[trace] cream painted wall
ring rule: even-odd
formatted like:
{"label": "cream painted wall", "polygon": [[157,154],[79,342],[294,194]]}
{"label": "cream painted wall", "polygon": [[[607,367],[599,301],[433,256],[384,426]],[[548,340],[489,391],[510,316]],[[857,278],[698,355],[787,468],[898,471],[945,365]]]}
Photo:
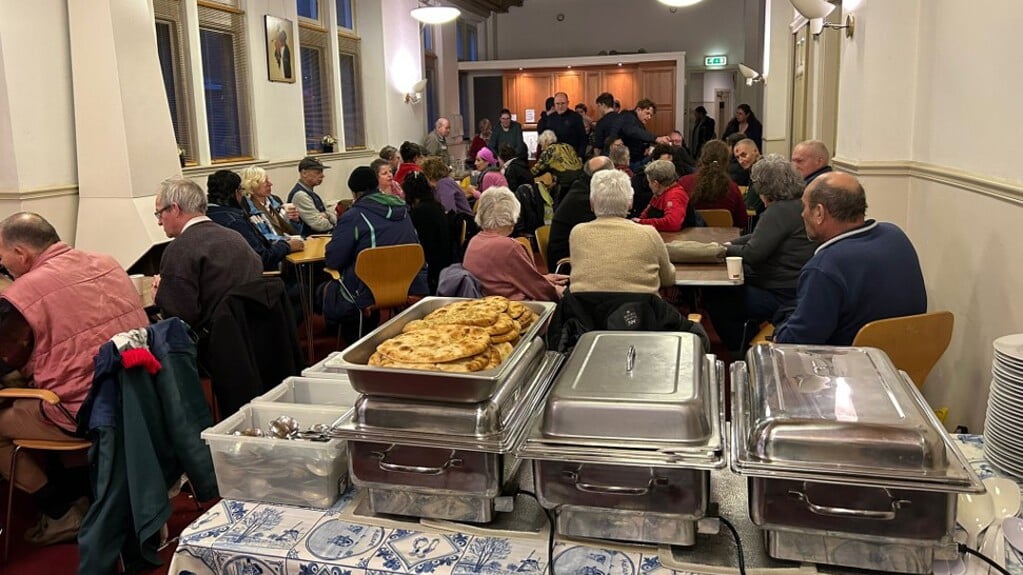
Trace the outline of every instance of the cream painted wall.
{"label": "cream painted wall", "polygon": [[[494,15],[496,31],[496,52],[491,59],[509,59],[572,56],[595,56],[601,51],[635,52],[642,47],[648,52],[686,52],[692,62],[702,62],[705,55],[726,54],[730,63],[743,61],[744,53],[744,0],[714,0],[678,10],[673,15],[666,6],[652,0],[633,0],[626,3],[619,0],[529,0],[521,7],[510,8],[508,13]],[[565,15],[564,21],[558,23],[556,16],[560,13]]]}
{"label": "cream painted wall", "polygon": [[[53,215],[54,224],[62,238],[74,239],[76,217],[67,213],[76,210],[77,172],[75,157],[74,117],[71,90],[71,75],[66,3],[62,0],[43,0],[36,2],[0,0],[0,81],[0,218],[17,211],[28,210]],[[36,21],[48,24],[31,26],[24,23]],[[31,46],[45,46],[46,50],[34,50]]]}
{"label": "cream painted wall", "polygon": [[[1023,216],[1023,183],[1013,151],[1016,147],[1014,134],[1005,128],[1005,112],[1017,108],[1015,97],[1023,84],[1011,71],[1016,68],[1015,55],[1006,46],[1023,14],[1023,4],[997,0],[985,0],[965,5],[955,0],[902,0],[898,2],[863,0],[853,13],[857,16],[855,38],[844,41],[840,85],[838,144],[839,163],[860,173],[870,206],[869,216],[897,223],[907,231],[919,254],[927,285],[930,310],[949,309],[956,314],[956,326],[951,345],[923,389],[931,405],[950,407],[948,425],[967,424],[974,432],[982,429],[990,379],[991,342],[1002,334],[1023,332],[1023,303],[1017,294],[1023,282],[1023,258],[1016,229]],[[990,196],[1002,192],[1008,200]]]}

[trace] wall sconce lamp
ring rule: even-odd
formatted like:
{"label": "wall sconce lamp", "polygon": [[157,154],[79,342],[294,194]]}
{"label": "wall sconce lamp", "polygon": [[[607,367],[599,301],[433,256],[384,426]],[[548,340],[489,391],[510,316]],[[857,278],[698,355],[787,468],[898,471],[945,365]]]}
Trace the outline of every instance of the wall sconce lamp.
{"label": "wall sconce lamp", "polygon": [[766,78],[759,72],[741,63],[738,66],[740,72],[746,80],[746,85],[751,86],[756,82],[766,83]]}
{"label": "wall sconce lamp", "polygon": [[410,87],[410,92],[405,95],[404,99],[405,103],[412,105],[418,104],[422,101],[423,93],[427,84],[427,79],[424,78],[418,81]]}
{"label": "wall sconce lamp", "polygon": [[818,36],[822,32],[824,28],[839,29],[845,29],[846,38],[852,38],[854,34],[855,20],[854,16],[847,14],[845,24],[831,23],[825,21],[825,18],[837,7],[826,0],[789,0],[796,11],[806,18],[810,20],[810,31],[814,36]]}

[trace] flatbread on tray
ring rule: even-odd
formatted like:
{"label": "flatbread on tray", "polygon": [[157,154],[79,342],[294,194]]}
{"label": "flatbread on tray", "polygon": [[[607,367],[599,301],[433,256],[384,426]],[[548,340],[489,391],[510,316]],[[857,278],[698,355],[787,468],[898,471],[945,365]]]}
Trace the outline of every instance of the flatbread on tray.
{"label": "flatbread on tray", "polygon": [[469,357],[482,353],[488,349],[491,339],[485,329],[473,326],[461,325],[434,325],[429,327],[400,334],[381,343],[377,348],[377,352],[396,362],[409,363],[441,363]]}
{"label": "flatbread on tray", "polygon": [[[473,356],[448,362],[422,363],[413,363],[396,361],[376,351],[369,359],[368,365],[377,367],[394,368],[463,373],[479,371],[493,367],[496,351],[491,346],[484,352]],[[500,363],[499,354],[496,355],[498,364]]]}

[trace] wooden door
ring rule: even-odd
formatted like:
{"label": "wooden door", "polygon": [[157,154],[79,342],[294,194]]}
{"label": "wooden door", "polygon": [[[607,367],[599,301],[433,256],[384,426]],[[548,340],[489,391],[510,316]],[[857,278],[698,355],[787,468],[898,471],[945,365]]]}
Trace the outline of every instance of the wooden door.
{"label": "wooden door", "polygon": [[579,71],[568,70],[557,73],[554,77],[554,85],[553,90],[547,95],[552,96],[558,92],[564,92],[568,95],[569,101],[569,109],[573,109],[576,104],[581,102],[585,102],[584,80],[583,73]]}
{"label": "wooden door", "polygon": [[675,121],[675,68],[662,66],[652,67],[640,66],[642,97],[652,100],[656,106],[656,112],[654,116],[646,126],[647,130],[656,135],[666,135],[676,128]]}
{"label": "wooden door", "polygon": [[632,109],[639,98],[637,95],[638,88],[637,75],[637,70],[633,68],[619,68],[616,70],[611,70],[602,72],[603,91],[611,93],[615,98],[621,102],[623,109]]}

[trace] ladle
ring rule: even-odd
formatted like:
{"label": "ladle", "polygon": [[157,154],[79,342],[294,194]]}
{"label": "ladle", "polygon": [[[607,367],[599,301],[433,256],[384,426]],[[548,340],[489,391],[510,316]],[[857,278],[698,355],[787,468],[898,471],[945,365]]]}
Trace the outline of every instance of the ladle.
{"label": "ladle", "polygon": [[992,498],[994,520],[985,533],[981,552],[1003,567],[1005,566],[1005,539],[1003,535],[1002,523],[1006,519],[1020,513],[1021,497],[1019,488],[1013,481],[1003,478],[989,478],[982,481]]}

